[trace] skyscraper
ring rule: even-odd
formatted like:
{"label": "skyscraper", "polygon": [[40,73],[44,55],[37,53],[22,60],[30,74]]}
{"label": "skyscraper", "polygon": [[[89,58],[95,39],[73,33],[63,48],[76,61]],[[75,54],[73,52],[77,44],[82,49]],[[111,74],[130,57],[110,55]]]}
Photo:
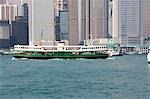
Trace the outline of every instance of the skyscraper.
{"label": "skyscraper", "polygon": [[79,39],[78,28],[78,0],[69,0],[69,41],[71,45],[74,45],[79,43]]}
{"label": "skyscraper", "polygon": [[90,26],[91,30],[91,34],[94,39],[100,38],[104,38],[108,36],[108,0],[91,0],[90,3],[90,11],[91,9],[90,14],[90,22],[91,20]]}
{"label": "skyscraper", "polygon": [[41,38],[46,41],[54,40],[54,15],[53,0],[31,0],[29,3],[29,38],[30,36],[29,41],[31,43],[36,42],[40,42]]}
{"label": "skyscraper", "polygon": [[3,0],[7,3],[10,4],[17,5],[17,16],[23,16],[22,12],[23,10],[22,11],[23,7],[22,9],[23,0]]}
{"label": "skyscraper", "polygon": [[143,1],[145,0],[113,0],[113,17],[112,34],[113,40],[115,43],[119,43],[125,45],[135,45],[142,44],[143,42],[143,9]]}
{"label": "skyscraper", "polygon": [[12,22],[12,34],[10,38],[12,39],[10,39],[12,48],[15,44],[28,45],[29,40],[28,31],[28,4],[24,3],[26,4],[23,4],[23,8],[24,14],[23,16],[17,16],[15,21]]}
{"label": "skyscraper", "polygon": [[68,26],[68,11],[61,11],[59,12],[60,22],[60,40],[69,40]]}
{"label": "skyscraper", "polygon": [[7,20],[8,21],[4,20],[0,20],[0,48],[9,48],[10,46],[10,39],[9,26],[9,21]]}
{"label": "skyscraper", "polygon": [[143,10],[144,10],[143,13],[144,14],[143,19],[144,24],[143,27],[144,27],[143,30],[143,34],[145,43],[150,43],[150,10],[149,12],[150,8],[150,0],[144,0],[144,1],[143,5],[144,3]]}
{"label": "skyscraper", "polygon": [[68,0],[54,0],[54,10],[55,16],[58,16],[59,15],[59,11],[68,11]]}
{"label": "skyscraper", "polygon": [[6,0],[0,0],[0,4],[2,4],[6,3]]}
{"label": "skyscraper", "polygon": [[9,5],[7,4],[12,5],[16,5],[17,7],[17,16],[23,16],[23,9],[22,5],[25,3],[29,3],[30,0],[0,0],[0,4],[5,4]]}
{"label": "skyscraper", "polygon": [[7,4],[0,4],[0,20],[7,20],[11,21],[15,20],[15,16],[17,16],[17,5]]}
{"label": "skyscraper", "polygon": [[107,37],[108,29],[108,0],[69,0],[69,34],[70,44],[71,44],[75,45],[80,43],[87,39],[89,39],[90,36],[94,39]]}
{"label": "skyscraper", "polygon": [[0,4],[0,48],[9,48],[10,46],[10,41],[11,31],[12,33],[11,28],[12,30],[11,25],[12,21],[14,21],[16,16],[17,16],[17,5],[11,4],[5,3],[7,2],[1,2],[4,4]]}
{"label": "skyscraper", "polygon": [[112,15],[113,11],[112,8],[113,10],[113,5],[112,0],[109,0],[109,11],[108,9],[109,13],[108,17],[109,15],[108,20],[109,20],[108,23],[109,25],[108,28],[109,26],[108,33],[111,38],[112,34]]}

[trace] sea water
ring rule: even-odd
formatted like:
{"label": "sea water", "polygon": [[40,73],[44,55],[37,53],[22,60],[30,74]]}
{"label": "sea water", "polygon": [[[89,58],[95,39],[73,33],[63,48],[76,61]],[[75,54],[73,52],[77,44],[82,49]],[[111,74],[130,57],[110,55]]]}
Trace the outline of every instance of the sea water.
{"label": "sea water", "polygon": [[46,60],[19,59],[15,59],[10,56],[0,56],[0,99],[150,99],[150,66],[147,64],[146,55],[124,55],[126,56],[107,58],[109,59],[78,59],[64,60],[60,59]]}

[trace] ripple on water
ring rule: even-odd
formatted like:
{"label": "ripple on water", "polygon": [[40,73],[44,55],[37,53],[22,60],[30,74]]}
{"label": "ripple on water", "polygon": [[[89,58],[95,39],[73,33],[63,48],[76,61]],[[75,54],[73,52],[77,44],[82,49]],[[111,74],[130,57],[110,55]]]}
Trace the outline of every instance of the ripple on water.
{"label": "ripple on water", "polygon": [[0,65],[0,99],[148,99],[150,94],[150,65],[147,65],[146,58],[144,55],[134,56],[135,55],[131,56],[114,57],[106,59],[90,59],[92,60],[84,59],[64,60],[60,59],[48,60],[29,60],[31,59],[23,60],[13,59],[9,56],[0,56],[2,65]]}

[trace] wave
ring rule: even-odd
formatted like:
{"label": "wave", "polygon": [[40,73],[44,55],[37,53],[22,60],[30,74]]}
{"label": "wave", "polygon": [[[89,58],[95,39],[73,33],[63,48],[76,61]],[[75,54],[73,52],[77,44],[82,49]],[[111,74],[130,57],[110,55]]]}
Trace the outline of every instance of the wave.
{"label": "wave", "polygon": [[107,59],[111,60],[116,59],[115,57],[108,57]]}

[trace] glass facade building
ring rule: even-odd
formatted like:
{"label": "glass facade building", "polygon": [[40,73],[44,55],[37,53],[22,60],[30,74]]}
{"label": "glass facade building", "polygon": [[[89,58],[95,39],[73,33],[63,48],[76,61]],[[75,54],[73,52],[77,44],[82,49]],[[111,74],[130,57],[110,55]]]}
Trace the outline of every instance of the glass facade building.
{"label": "glass facade building", "polygon": [[69,31],[68,27],[69,23],[68,25],[68,11],[61,11],[59,12],[60,22],[60,40],[69,40],[69,34],[68,31],[69,33],[68,29]]}
{"label": "glass facade building", "polygon": [[112,32],[113,41],[116,43],[117,43],[125,45],[136,45],[143,44],[143,1],[145,0],[113,0],[113,12]]}

